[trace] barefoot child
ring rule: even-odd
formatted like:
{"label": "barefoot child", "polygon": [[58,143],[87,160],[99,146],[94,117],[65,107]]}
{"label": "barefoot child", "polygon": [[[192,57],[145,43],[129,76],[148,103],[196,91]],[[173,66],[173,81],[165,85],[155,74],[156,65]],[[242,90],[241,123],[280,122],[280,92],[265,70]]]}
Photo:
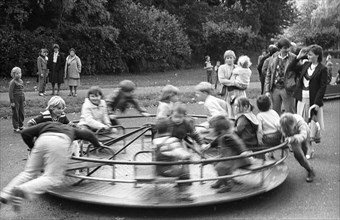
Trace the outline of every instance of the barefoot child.
{"label": "barefoot child", "polygon": [[179,89],[176,87],[171,85],[167,85],[162,89],[161,93],[162,92],[160,97],[159,104],[157,110],[156,118],[157,120],[167,118],[172,114],[173,106],[174,103],[178,101],[178,99]]}
{"label": "barefoot child", "polygon": [[9,97],[13,115],[12,118],[12,123],[14,132],[19,132],[24,129],[23,122],[24,124],[24,108],[25,102],[24,85],[23,81],[21,79],[21,68],[17,67],[14,67],[11,71],[11,75],[12,79],[9,84]]}
{"label": "barefoot child", "polygon": [[[224,116],[215,116],[209,121],[210,125],[214,132],[217,137],[216,141],[218,146],[219,153],[219,157],[228,157],[246,154],[249,153],[245,145],[241,139],[231,130],[233,130],[231,122]],[[249,158],[241,158],[243,159],[231,160],[227,161],[219,162],[215,164],[215,169],[219,177],[220,176],[231,175],[237,168],[246,166],[251,164]],[[218,189],[217,193],[224,193],[230,191],[233,186],[234,182],[232,179],[220,179],[211,186],[211,188]]]}

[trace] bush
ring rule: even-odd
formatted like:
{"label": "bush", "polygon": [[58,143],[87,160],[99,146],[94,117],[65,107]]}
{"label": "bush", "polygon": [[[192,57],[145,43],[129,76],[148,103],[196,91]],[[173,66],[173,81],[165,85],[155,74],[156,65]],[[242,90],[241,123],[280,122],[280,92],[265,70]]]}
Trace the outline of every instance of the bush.
{"label": "bush", "polygon": [[18,66],[22,69],[23,75],[33,75],[37,72],[36,67],[36,61],[39,54],[41,48],[46,48],[50,49],[53,43],[60,41],[58,38],[54,37],[55,36],[51,30],[45,30],[38,29],[33,32],[27,31],[18,31],[14,30],[0,29],[0,50],[2,51],[2,55],[0,58],[0,74],[2,77],[6,76],[10,76],[10,71],[14,66]]}
{"label": "bush", "polygon": [[154,7],[147,7],[131,2],[123,2],[114,14],[115,23],[119,26],[120,34],[117,41],[123,52],[122,57],[127,66],[131,72],[136,72],[162,70],[173,68],[179,68],[183,67],[184,63],[189,60],[191,52],[189,45],[189,41],[181,26],[175,17],[167,12],[158,9]]}

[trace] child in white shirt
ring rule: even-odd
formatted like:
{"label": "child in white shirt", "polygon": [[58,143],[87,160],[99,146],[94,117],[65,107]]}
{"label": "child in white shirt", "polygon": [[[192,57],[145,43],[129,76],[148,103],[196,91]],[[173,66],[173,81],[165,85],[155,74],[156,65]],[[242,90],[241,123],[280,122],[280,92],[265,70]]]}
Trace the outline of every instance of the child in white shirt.
{"label": "child in white shirt", "polygon": [[277,112],[270,108],[271,106],[271,101],[269,97],[265,95],[262,95],[257,98],[257,106],[260,112],[257,114],[257,118],[259,123],[257,132],[257,136],[259,144],[260,145],[264,145],[270,147],[279,145],[281,143],[282,133],[281,135],[279,120],[280,122],[280,117],[277,113]]}

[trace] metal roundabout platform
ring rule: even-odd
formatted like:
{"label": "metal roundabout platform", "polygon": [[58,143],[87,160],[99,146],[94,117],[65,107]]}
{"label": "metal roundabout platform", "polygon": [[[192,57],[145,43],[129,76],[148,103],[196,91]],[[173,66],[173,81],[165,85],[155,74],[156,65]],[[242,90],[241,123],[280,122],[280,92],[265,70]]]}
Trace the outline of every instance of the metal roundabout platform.
{"label": "metal roundabout platform", "polygon": [[[66,199],[82,202],[110,206],[149,208],[173,208],[193,206],[200,206],[239,200],[267,192],[277,187],[284,182],[288,174],[288,168],[284,161],[288,155],[288,150],[285,143],[278,146],[253,153],[249,157],[274,152],[275,159],[254,159],[252,165],[235,171],[232,175],[217,177],[213,164],[220,161],[231,160],[243,157],[239,156],[216,159],[217,151],[213,149],[207,151],[203,156],[192,150],[192,161],[178,162],[154,162],[150,134],[151,126],[147,125],[139,128],[133,128],[131,132],[126,133],[124,128],[124,135],[113,137],[104,143],[112,150],[87,151],[87,154],[80,157],[73,157],[69,165],[69,169],[63,185],[48,192],[52,195]],[[155,174],[155,166],[162,164],[188,164],[190,169],[190,180],[180,180],[173,178],[160,177]],[[230,192],[218,193],[209,186],[218,179],[232,179],[237,182]],[[178,191],[177,183],[185,182],[192,182],[187,192],[192,194],[193,201],[182,201],[177,199]],[[80,173],[75,173],[75,170],[80,170]]]}

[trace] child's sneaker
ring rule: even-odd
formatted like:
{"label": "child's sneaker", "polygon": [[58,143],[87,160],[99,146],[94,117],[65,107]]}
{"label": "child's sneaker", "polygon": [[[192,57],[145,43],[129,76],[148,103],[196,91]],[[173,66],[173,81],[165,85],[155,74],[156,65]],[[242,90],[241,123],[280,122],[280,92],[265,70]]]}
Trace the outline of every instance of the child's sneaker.
{"label": "child's sneaker", "polygon": [[20,133],[20,129],[18,128],[12,130],[15,131],[13,132]]}

